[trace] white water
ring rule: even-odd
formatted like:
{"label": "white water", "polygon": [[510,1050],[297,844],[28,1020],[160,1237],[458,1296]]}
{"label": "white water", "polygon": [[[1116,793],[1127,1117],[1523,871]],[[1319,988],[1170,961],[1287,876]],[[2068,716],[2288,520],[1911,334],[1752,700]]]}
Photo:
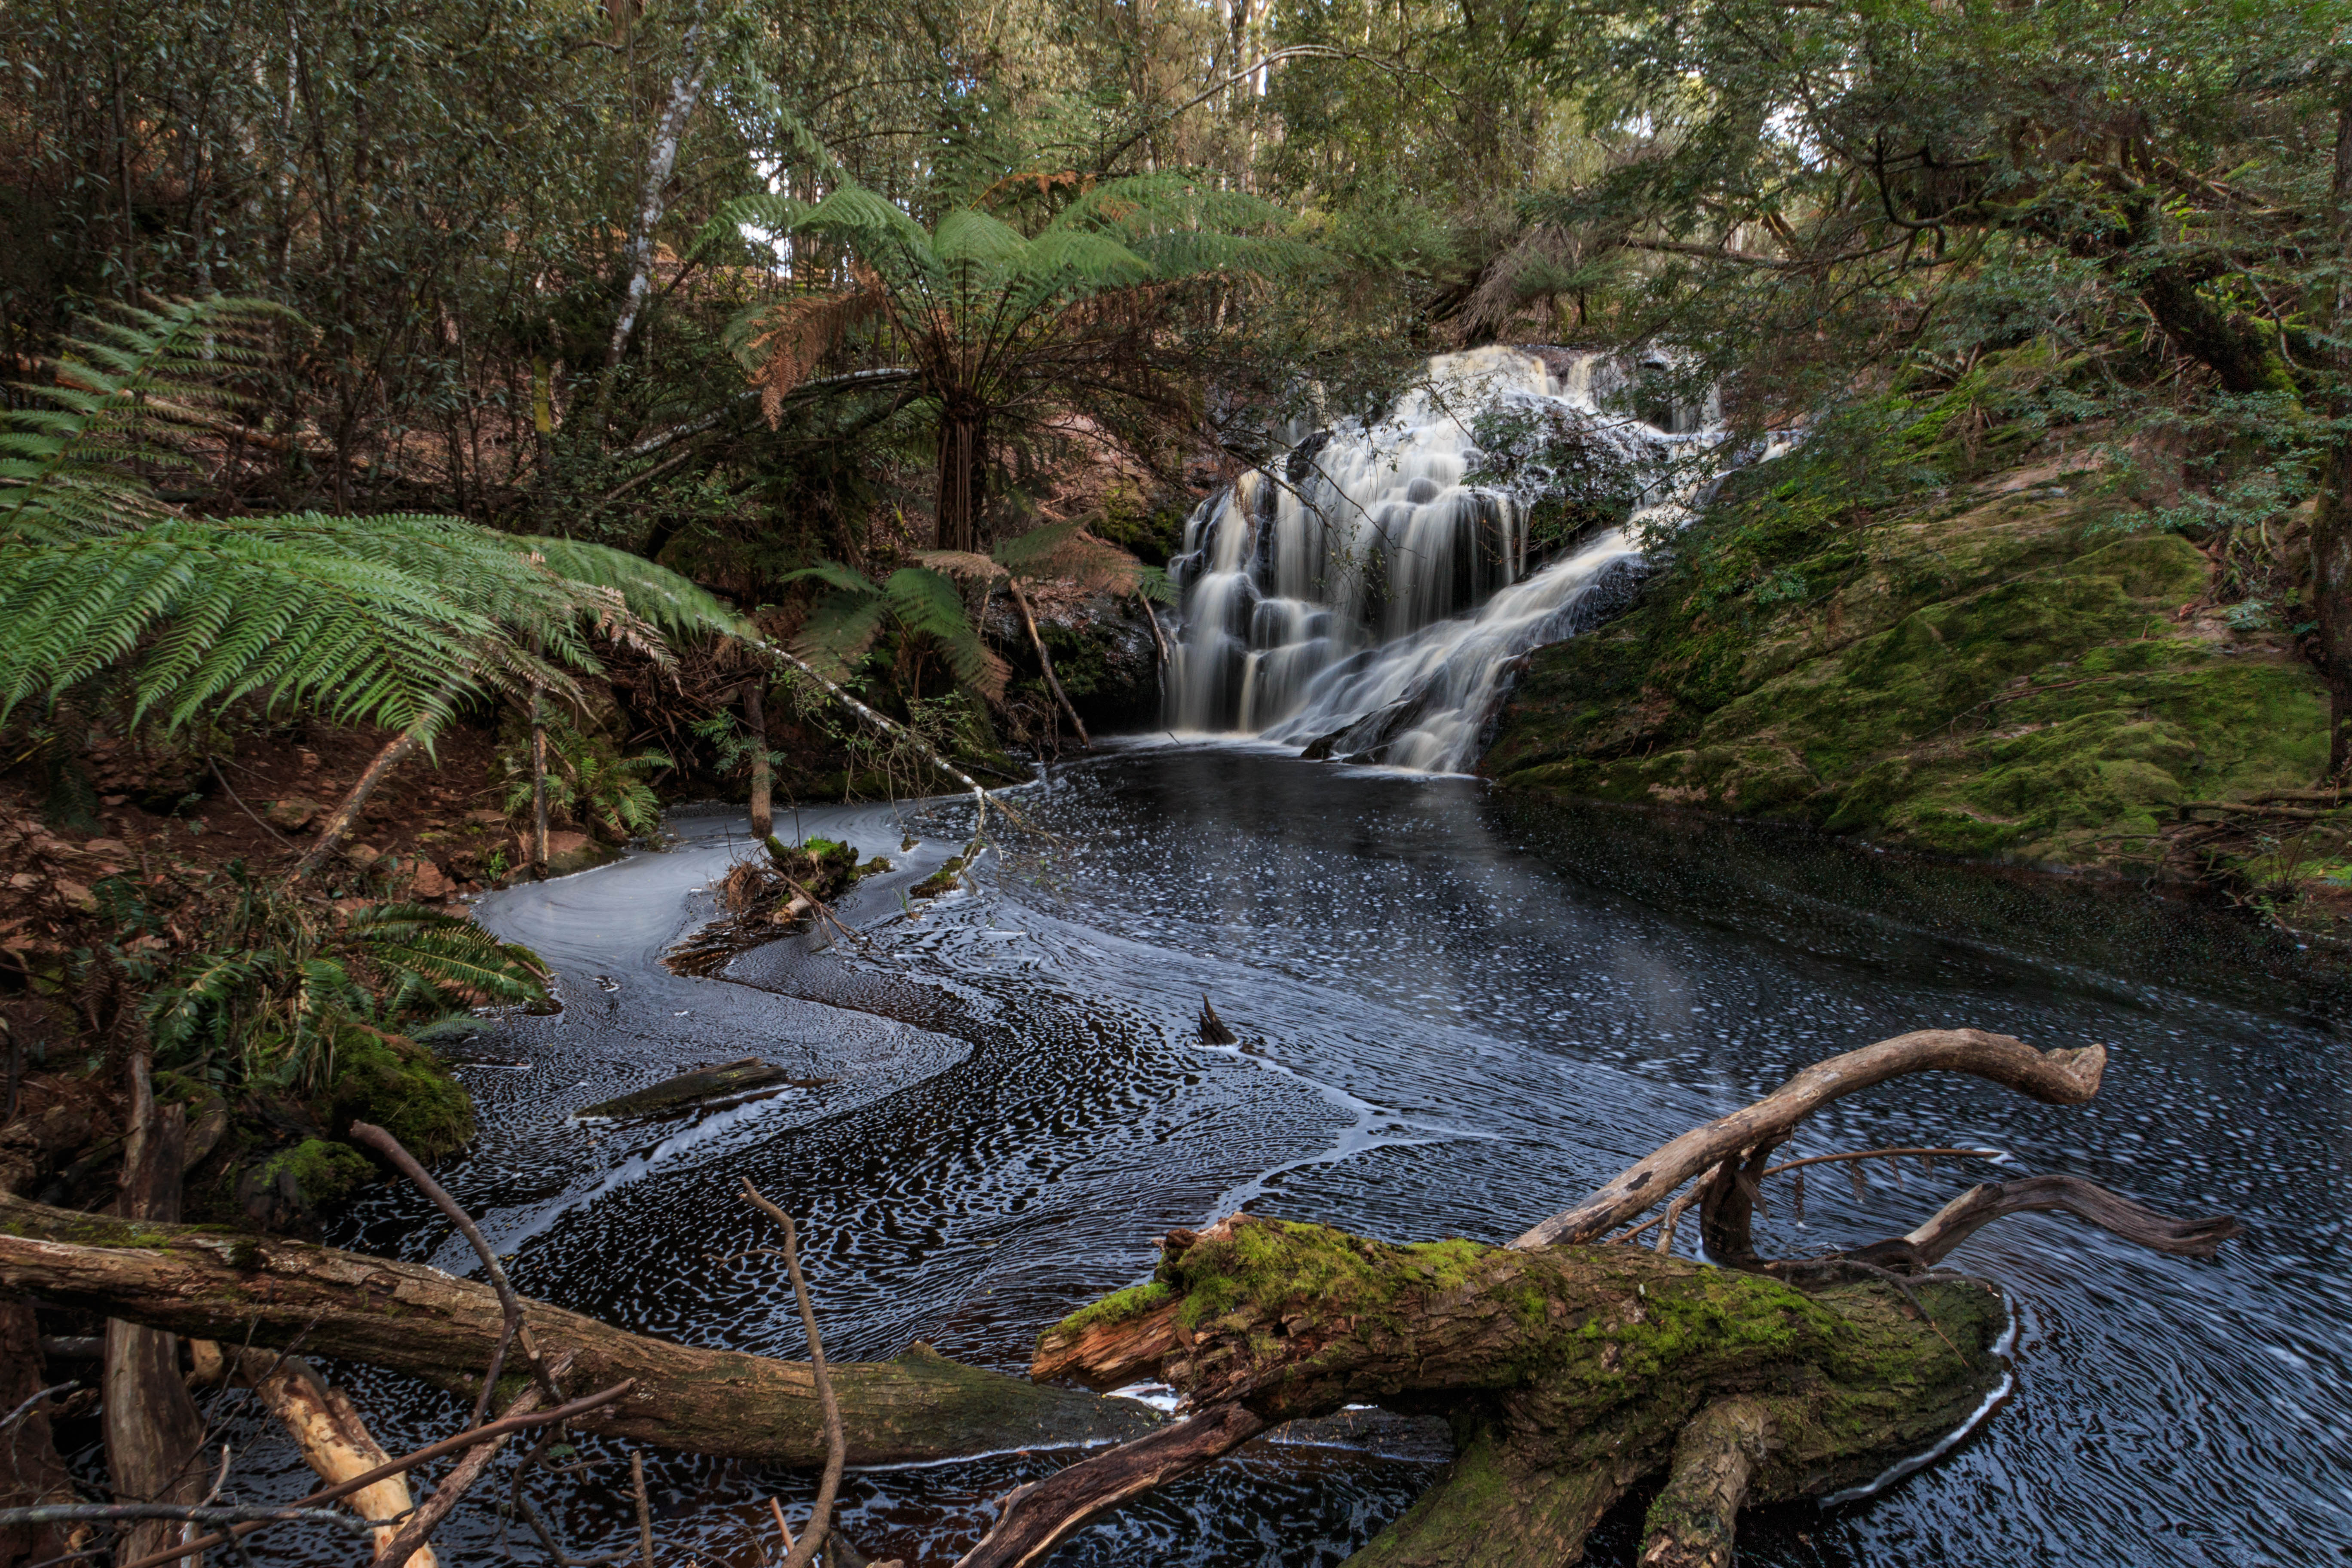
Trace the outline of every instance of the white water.
{"label": "white water", "polygon": [[[1490,347],[1432,359],[1425,380],[1378,425],[1344,424],[1207,500],[1191,517],[1175,573],[1184,590],[1181,631],[1167,686],[1166,720],[1177,731],[1242,733],[1419,771],[1458,772],[1473,760],[1518,655],[1580,630],[1628,589],[1642,558],[1634,542],[1646,525],[1675,521],[1690,488],[1671,479],[1674,456],[1717,439],[1711,410],[1659,413],[1682,434],[1601,407],[1627,381],[1622,362],[1601,355]],[[1559,480],[1533,459],[1545,432],[1569,431],[1602,462],[1622,466],[1640,498],[1627,524],[1587,536],[1561,558],[1530,566],[1529,510]],[[1473,431],[1480,416],[1497,414],[1535,438],[1506,482],[1469,482],[1483,458]]]}

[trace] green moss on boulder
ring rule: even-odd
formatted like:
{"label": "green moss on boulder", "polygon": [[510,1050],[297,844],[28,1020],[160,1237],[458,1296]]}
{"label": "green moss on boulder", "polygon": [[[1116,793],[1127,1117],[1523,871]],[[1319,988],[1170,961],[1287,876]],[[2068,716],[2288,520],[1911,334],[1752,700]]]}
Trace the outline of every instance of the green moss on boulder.
{"label": "green moss on boulder", "polygon": [[1784,485],[1704,521],[1626,617],[1592,634],[1538,650],[1505,715],[1485,768],[1510,788],[1797,821],[1882,842],[1979,858],[2141,871],[2158,860],[2157,837],[2182,804],[2307,785],[2326,760],[2325,686],[2281,637],[2225,636],[2179,613],[2206,593],[2209,563],[2178,534],[2126,531],[2130,520],[2097,499],[2052,488],[1932,501],[1895,518],[1826,522],[1822,495]]}

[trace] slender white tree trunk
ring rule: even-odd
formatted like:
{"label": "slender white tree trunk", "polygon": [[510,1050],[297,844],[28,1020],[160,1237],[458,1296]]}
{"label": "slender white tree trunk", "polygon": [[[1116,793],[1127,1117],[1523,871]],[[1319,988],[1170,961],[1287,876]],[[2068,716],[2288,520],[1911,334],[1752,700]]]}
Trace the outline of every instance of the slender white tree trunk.
{"label": "slender white tree trunk", "polygon": [[673,174],[680,142],[707,77],[709,63],[703,24],[698,18],[688,26],[683,41],[679,68],[655,128],[627,251],[631,272],[627,292],[608,348],[607,372],[619,363],[651,292],[655,231],[666,210],[667,188]]}

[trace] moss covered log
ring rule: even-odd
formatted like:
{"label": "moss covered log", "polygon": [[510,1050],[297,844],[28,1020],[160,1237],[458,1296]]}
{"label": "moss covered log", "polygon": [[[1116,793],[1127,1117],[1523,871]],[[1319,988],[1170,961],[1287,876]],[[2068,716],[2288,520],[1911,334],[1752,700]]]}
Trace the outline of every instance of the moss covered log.
{"label": "moss covered log", "polygon": [[1203,1232],[1172,1234],[1154,1281],[1075,1315],[1042,1336],[1034,1374],[1108,1387],[1156,1373],[1203,1409],[1239,1405],[1266,1424],[1328,1414],[1358,1402],[1451,1415],[1462,1445],[1448,1476],[1355,1560],[1365,1565],[1572,1563],[1592,1524],[1634,1482],[1668,1464],[1693,1419],[1738,1396],[1768,1436],[1739,1491],[1748,1501],[1818,1495],[1866,1481],[1962,1424],[2006,1374],[1994,1350],[2008,1320],[1998,1289],[1972,1279],[1856,1279],[1809,1294],[1764,1276],[1724,1270],[1629,1247],[1491,1247],[1459,1240],[1398,1246],[1318,1226],[1234,1216]]}
{"label": "moss covered log", "polygon": [[[169,1224],[82,1215],[16,1199],[0,1199],[0,1287],[179,1334],[273,1348],[300,1341],[305,1352],[391,1367],[471,1394],[501,1334],[501,1309],[490,1287],[420,1266],[300,1243]],[[546,1353],[572,1353],[572,1393],[636,1380],[630,1395],[582,1425],[627,1440],[709,1455],[799,1466],[822,1462],[825,1445],[814,1384],[807,1363],[672,1344],[543,1303],[527,1303],[527,1327]],[[1127,1439],[1152,1429],[1159,1418],[1144,1405],[1039,1386],[952,1362],[919,1345],[893,1362],[830,1365],[856,1464],[934,1459],[986,1450]]]}

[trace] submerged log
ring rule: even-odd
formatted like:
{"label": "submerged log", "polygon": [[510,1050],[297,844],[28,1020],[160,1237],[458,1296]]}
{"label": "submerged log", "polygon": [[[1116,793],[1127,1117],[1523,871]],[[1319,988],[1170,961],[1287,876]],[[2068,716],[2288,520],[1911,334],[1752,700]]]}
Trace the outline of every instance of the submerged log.
{"label": "submerged log", "polygon": [[[348,1358],[413,1373],[472,1396],[502,1332],[502,1309],[492,1288],[425,1267],[288,1240],[89,1215],[10,1198],[0,1202],[0,1286],[164,1331],[268,1348],[300,1342],[305,1355]],[[586,1430],[678,1450],[808,1467],[824,1459],[823,1418],[808,1363],[668,1343],[541,1302],[525,1302],[528,1331],[548,1354],[573,1354],[569,1393],[636,1380],[628,1397],[581,1422]],[[989,1449],[1054,1447],[1136,1437],[1160,1423],[1142,1404],[1045,1387],[952,1362],[919,1344],[892,1362],[828,1366],[849,1436],[850,1464],[941,1459]]]}
{"label": "submerged log", "polygon": [[684,1110],[714,1100],[769,1089],[815,1086],[828,1080],[797,1079],[786,1069],[752,1058],[694,1070],[667,1079],[630,1094],[582,1109],[574,1116],[614,1119],[649,1117]]}

